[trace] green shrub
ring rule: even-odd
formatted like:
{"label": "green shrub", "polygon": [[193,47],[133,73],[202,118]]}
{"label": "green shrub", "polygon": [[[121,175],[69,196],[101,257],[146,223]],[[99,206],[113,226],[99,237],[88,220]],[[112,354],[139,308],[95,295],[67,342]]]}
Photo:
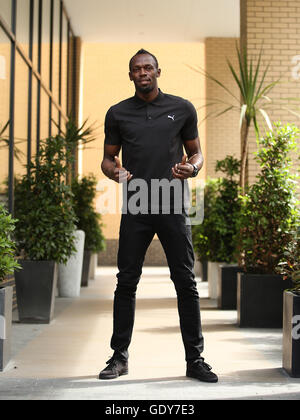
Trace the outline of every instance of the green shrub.
{"label": "green shrub", "polygon": [[290,152],[297,149],[296,139],[299,131],[295,126],[287,125],[283,127],[280,123],[276,123],[273,131],[269,133],[259,141],[259,149],[256,155],[256,159],[261,169],[256,182],[250,186],[246,195],[241,197],[242,209],[238,220],[239,228],[239,251],[241,258],[240,262],[246,272],[265,273],[273,274],[280,261],[284,258],[284,254],[293,240],[293,232],[297,226],[299,218],[298,202],[296,198],[296,175],[292,175]]}
{"label": "green shrub", "polygon": [[300,294],[300,228],[298,224],[298,229],[293,233],[293,237],[291,241],[285,249],[283,257],[278,266],[276,270],[279,274],[283,275],[284,279],[290,278],[293,282],[295,286],[294,289],[290,289],[295,293]]}
{"label": "green shrub", "polygon": [[92,175],[81,178],[81,180],[74,178],[72,181],[72,190],[74,197],[74,208],[76,216],[78,220],[77,225],[77,229],[85,231],[85,250],[91,251],[96,253],[105,249],[105,240],[102,231],[101,215],[96,212],[94,208],[94,202],[96,195],[96,187],[97,183],[96,178]]}
{"label": "green shrub", "polygon": [[236,245],[236,221],[240,208],[240,203],[238,199],[239,189],[239,183],[236,177],[239,173],[240,167],[240,161],[231,156],[227,156],[224,160],[217,161],[216,168],[216,172],[222,172],[224,177],[214,180],[208,180],[204,192],[204,219],[202,225],[192,226],[193,238],[195,250],[200,260],[219,261],[230,263],[235,262]]}
{"label": "green shrub", "polygon": [[28,173],[15,183],[15,215],[18,220],[16,228],[16,239],[19,250],[26,259],[41,261],[55,261],[59,263],[65,263],[75,250],[74,243],[75,239],[74,235],[76,219],[73,207],[71,188],[65,184],[66,166],[65,160],[66,154],[64,140],[58,137],[47,139],[45,143],[41,144],[35,163],[31,163],[28,169]]}
{"label": "green shrub", "polygon": [[14,231],[16,221],[12,219],[11,214],[10,216],[0,203],[0,284],[6,276],[14,273],[14,270],[20,268],[19,264],[15,261],[15,251],[16,249],[14,241],[12,239],[12,235]]}
{"label": "green shrub", "polygon": [[[197,225],[192,225],[192,234],[194,249],[199,261],[216,261],[217,256],[215,250],[216,252],[216,242],[217,238],[214,229],[214,225],[211,218],[209,216],[214,208],[217,192],[217,180],[213,179],[208,179],[204,188],[204,218],[202,223]],[[192,192],[196,195],[196,190]]]}
{"label": "green shrub", "polygon": [[218,180],[218,191],[214,207],[211,215],[212,221],[211,223],[214,224],[218,239],[217,248],[217,261],[220,261],[228,263],[236,262],[237,234],[237,228],[236,221],[240,212],[239,189],[239,182],[237,179],[240,169],[240,161],[231,156],[227,156],[224,160],[218,161],[216,165],[216,172],[223,172],[224,176]]}

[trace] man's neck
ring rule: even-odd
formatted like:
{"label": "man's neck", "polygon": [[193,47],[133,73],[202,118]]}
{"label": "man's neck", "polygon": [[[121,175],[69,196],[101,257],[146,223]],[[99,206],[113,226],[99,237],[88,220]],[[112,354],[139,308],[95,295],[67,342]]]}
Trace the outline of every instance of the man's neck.
{"label": "man's neck", "polygon": [[157,86],[156,88],[151,91],[152,92],[147,93],[143,93],[136,90],[136,95],[141,99],[146,102],[150,102],[154,101],[159,94],[159,89]]}

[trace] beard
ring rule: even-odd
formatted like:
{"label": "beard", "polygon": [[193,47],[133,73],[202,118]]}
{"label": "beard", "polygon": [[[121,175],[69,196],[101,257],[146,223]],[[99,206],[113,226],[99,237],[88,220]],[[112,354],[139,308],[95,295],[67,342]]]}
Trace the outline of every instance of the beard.
{"label": "beard", "polygon": [[155,89],[155,86],[154,85],[144,86],[145,87],[136,85],[136,90],[140,92],[141,93],[147,94],[151,92]]}

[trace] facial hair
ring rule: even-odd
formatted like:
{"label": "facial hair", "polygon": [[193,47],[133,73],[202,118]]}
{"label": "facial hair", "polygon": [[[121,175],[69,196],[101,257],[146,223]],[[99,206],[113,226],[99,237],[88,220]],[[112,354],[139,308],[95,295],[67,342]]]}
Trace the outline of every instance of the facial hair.
{"label": "facial hair", "polygon": [[141,86],[136,85],[136,90],[140,92],[140,93],[147,94],[151,92],[155,89],[155,86],[151,85],[143,87]]}

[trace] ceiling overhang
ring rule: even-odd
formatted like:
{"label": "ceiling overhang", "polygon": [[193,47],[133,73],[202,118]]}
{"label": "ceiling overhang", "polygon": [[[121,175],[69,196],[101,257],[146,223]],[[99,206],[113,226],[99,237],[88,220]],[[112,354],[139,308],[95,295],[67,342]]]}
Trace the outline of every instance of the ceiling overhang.
{"label": "ceiling overhang", "polygon": [[171,43],[186,42],[197,42],[209,37],[239,37],[240,27],[240,0],[151,0],[151,2],[143,2],[138,0],[65,0],[64,1],[75,35],[80,36],[83,42],[92,42],[115,43],[124,42],[128,43],[157,42]]}

